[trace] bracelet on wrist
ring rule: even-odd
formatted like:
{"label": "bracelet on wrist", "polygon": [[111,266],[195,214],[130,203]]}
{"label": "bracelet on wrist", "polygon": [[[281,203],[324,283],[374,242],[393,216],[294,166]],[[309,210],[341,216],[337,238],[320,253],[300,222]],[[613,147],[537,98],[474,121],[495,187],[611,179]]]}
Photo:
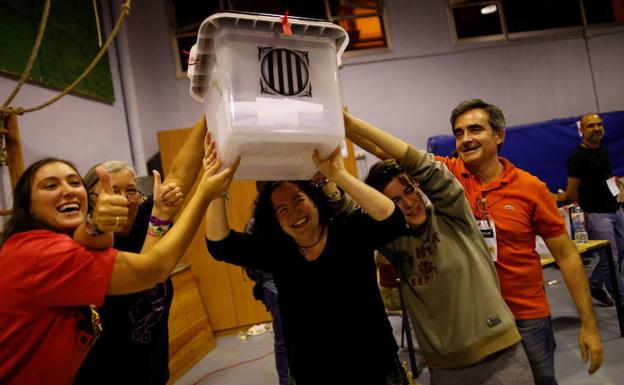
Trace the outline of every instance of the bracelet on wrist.
{"label": "bracelet on wrist", "polygon": [[148,229],[147,234],[151,236],[163,236],[170,229],[170,225],[154,225],[154,224],[150,222],[148,226]]}
{"label": "bracelet on wrist", "polygon": [[338,187],[336,187],[336,188],[333,192],[327,193],[327,197],[330,203],[331,202],[336,202],[342,199],[344,195],[344,193],[342,189]]}
{"label": "bracelet on wrist", "polygon": [[104,232],[99,229],[98,228],[92,214],[92,212],[90,212],[86,215],[85,220],[85,226],[87,234],[94,237],[97,236],[104,234]]}
{"label": "bracelet on wrist", "polygon": [[150,228],[148,228],[147,233],[148,236],[157,237],[155,236],[160,236],[164,235],[162,233],[158,233],[153,230]]}
{"label": "bracelet on wrist", "polygon": [[171,226],[172,222],[172,220],[170,219],[162,219],[157,217],[153,215],[151,215],[149,220],[149,224],[150,223],[156,226]]}

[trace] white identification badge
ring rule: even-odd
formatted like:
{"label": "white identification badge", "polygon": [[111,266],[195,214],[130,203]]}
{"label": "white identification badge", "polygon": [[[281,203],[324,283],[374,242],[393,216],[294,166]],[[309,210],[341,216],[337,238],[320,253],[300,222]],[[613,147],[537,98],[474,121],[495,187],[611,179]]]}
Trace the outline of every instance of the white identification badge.
{"label": "white identification badge", "polygon": [[619,195],[621,191],[618,185],[615,177],[612,177],[608,179],[607,178],[606,183],[608,188],[614,197],[615,196]]}
{"label": "white identification badge", "polygon": [[485,220],[477,220],[478,227],[482,234],[489,252],[494,262],[498,261],[497,260],[497,248],[496,233],[495,224],[493,220],[483,219]]}

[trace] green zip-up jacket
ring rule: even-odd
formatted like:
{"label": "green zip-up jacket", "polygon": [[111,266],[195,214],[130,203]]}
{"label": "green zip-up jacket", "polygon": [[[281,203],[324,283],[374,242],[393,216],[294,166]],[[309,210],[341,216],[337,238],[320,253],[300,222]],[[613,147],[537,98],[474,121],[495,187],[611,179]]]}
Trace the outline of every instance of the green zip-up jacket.
{"label": "green zip-up jacket", "polygon": [[512,314],[501,296],[496,270],[460,184],[441,162],[435,161],[432,154],[409,147],[401,165],[420,186],[431,202],[433,207],[429,207],[427,220],[419,229],[407,231],[391,243],[386,245],[380,250],[396,267],[401,279],[401,289],[417,340],[430,368],[456,368],[477,363],[489,355],[511,346],[521,340]]}

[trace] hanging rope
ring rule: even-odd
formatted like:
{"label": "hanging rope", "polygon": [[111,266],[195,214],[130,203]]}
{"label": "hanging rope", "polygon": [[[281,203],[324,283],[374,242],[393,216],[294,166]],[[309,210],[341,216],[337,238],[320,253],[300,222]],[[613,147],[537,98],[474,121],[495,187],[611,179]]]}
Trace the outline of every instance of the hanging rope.
{"label": "hanging rope", "polygon": [[102,48],[102,36],[100,23],[98,10],[97,5],[97,1],[99,0],[93,0],[92,2],[93,6],[97,32],[98,38],[98,47]]}
{"label": "hanging rope", "polygon": [[[52,104],[73,90],[85,77],[89,75],[102,57],[107,51],[112,41],[118,33],[121,26],[130,12],[130,8],[131,0],[125,0],[120,9],[120,14],[116,23],[107,40],[102,47],[97,9],[95,10],[100,50],[91,63],[77,79],[56,96],[48,101],[32,108],[13,107],[9,105],[17,95],[21,88],[28,78],[30,74],[39,51],[46,27],[50,9],[51,0],[45,0],[44,7],[37,35],[29,58],[17,84],[11,93],[0,107],[0,161],[4,164],[8,160],[7,145],[7,139],[9,132],[5,126],[5,120],[13,114],[18,115],[39,110]],[[0,210],[0,216],[8,215],[12,215],[12,210]],[[10,163],[8,168],[12,170]]]}
{"label": "hanging rope", "polygon": [[[60,93],[48,101],[37,106],[29,108],[17,107],[11,107],[7,105],[15,96],[23,83],[22,78],[27,78],[36,57],[39,47],[33,47],[33,52],[25,70],[20,79],[20,82],[8,100],[0,108],[0,118],[3,113],[21,115],[25,113],[40,110],[52,104],[73,90],[93,69],[108,49],[113,40],[119,31],[123,23],[130,12],[130,8],[131,0],[125,0],[121,7],[119,17],[111,33],[98,53],[91,63],[77,79]],[[45,23],[42,17],[42,22],[40,25],[40,32],[42,36],[45,28]],[[46,5],[49,9],[50,0],[46,0]],[[47,20],[47,13],[45,17]]]}

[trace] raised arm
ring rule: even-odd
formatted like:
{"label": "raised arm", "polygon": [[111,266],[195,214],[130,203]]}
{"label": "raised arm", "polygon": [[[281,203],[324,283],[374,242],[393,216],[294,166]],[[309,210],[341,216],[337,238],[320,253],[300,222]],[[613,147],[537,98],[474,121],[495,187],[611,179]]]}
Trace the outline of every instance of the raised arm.
{"label": "raised arm", "polygon": [[157,170],[153,170],[154,179],[153,198],[153,206],[149,220],[147,233],[142,247],[141,252],[145,252],[154,246],[164,235],[170,228],[173,222],[173,218],[183,203],[183,195],[178,187],[174,183],[170,183],[163,186],[161,183],[161,177]]}
{"label": "raised arm", "polygon": [[220,196],[228,187],[235,171],[238,166],[238,161],[216,174],[220,166],[220,161],[216,155],[206,167],[195,193],[181,214],[175,226],[153,247],[149,251],[139,254],[119,252],[116,259],[109,287],[108,294],[121,294],[134,292],[150,288],[155,284],[164,281],[183,254],[190,243],[198,227],[210,201]]}
{"label": "raised arm", "polygon": [[[230,231],[226,208],[226,199],[223,195],[216,198],[208,207],[206,211],[205,230],[205,235],[208,240],[215,241],[219,241],[227,237]],[[209,167],[215,159],[218,159],[218,155],[215,149],[215,143],[211,140],[208,134],[204,143],[204,156],[203,163],[205,168]],[[229,182],[224,190],[225,192],[229,187]],[[240,158],[236,161],[240,163]]]}
{"label": "raised arm", "polygon": [[225,198],[219,197],[211,202],[206,212],[205,229],[205,235],[208,240],[213,241],[220,241],[226,238],[230,232],[230,229],[227,215]]}
{"label": "raised arm", "polygon": [[382,160],[390,159],[391,157],[375,144],[363,137],[350,130],[347,130],[346,133],[347,138],[360,147]]}
{"label": "raised arm", "polygon": [[360,137],[364,138],[392,158],[396,159],[399,163],[413,179],[419,183],[421,188],[436,207],[450,215],[472,220],[472,213],[469,217],[465,216],[469,209],[465,199],[463,190],[460,184],[444,165],[434,161],[433,156],[421,150],[416,150],[400,139],[360,119],[356,118],[348,112],[343,111],[346,133],[355,134]]}
{"label": "raised arm", "polygon": [[391,200],[381,193],[356,178],[346,171],[343,160],[340,153],[340,148],[337,148],[328,159],[321,160],[317,149],[313,154],[313,160],[319,171],[329,179],[334,182],[348,194],[374,219],[378,221],[385,220],[393,213],[395,206]]}
{"label": "raised arm", "polygon": [[203,145],[207,132],[205,115],[202,113],[201,117],[195,124],[190,134],[172,161],[170,169],[164,180],[164,184],[173,183],[180,188],[181,193],[187,196],[193,184],[200,173],[204,151]]}
{"label": "raised arm", "polygon": [[182,206],[184,199],[189,193],[192,186],[200,173],[202,161],[204,137],[208,137],[205,117],[203,113],[194,126],[190,134],[172,161],[170,171],[162,184],[160,174],[154,170],[154,188],[153,193],[154,205],[151,213],[154,223],[150,218],[150,226],[141,251],[145,252],[156,244],[171,225],[174,217]]}
{"label": "raised arm", "polygon": [[347,137],[359,146],[382,159],[393,158],[400,162],[407,151],[408,145],[400,139],[362,120],[355,117],[348,112],[343,111],[345,130]]}

